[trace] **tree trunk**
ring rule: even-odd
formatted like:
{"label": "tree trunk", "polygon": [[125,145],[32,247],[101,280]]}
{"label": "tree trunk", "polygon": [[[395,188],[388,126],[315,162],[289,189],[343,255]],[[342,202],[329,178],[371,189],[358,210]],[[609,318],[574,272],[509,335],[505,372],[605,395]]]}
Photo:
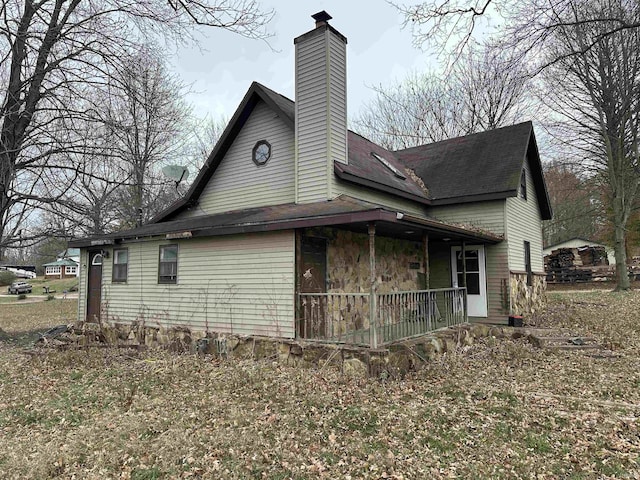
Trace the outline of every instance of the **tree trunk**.
{"label": "tree trunk", "polygon": [[9,240],[6,238],[8,234],[8,226],[9,212],[11,205],[11,200],[9,196],[10,189],[13,182],[13,159],[7,154],[0,153],[0,261],[3,257],[3,253]]}
{"label": "tree trunk", "polygon": [[625,207],[623,199],[617,197],[613,199],[614,235],[614,247],[616,266],[616,279],[617,285],[615,291],[630,290],[630,283],[627,268],[626,241],[626,220],[628,216],[625,213]]}

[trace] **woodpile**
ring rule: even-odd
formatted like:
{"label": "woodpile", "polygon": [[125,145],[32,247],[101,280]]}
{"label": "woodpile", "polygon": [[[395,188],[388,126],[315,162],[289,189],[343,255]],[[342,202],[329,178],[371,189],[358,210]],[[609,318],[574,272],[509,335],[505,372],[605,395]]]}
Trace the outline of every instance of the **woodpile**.
{"label": "woodpile", "polygon": [[547,282],[554,283],[570,283],[596,281],[608,281],[615,277],[615,269],[608,268],[608,261],[606,251],[604,247],[596,246],[586,246],[575,248],[561,248],[554,250],[544,258],[545,270],[547,273]]}

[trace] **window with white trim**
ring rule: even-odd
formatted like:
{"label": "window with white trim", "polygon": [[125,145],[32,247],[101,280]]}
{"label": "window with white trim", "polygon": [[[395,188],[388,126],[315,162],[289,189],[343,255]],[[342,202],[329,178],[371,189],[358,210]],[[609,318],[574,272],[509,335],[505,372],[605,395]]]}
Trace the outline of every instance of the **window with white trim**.
{"label": "window with white trim", "polygon": [[128,249],[124,248],[125,249],[114,249],[113,254],[112,282],[116,283],[123,282],[127,282],[128,270]]}
{"label": "window with white trim", "polygon": [[165,284],[173,284],[177,283],[177,272],[178,250],[178,244],[171,244],[169,245],[161,245],[159,248],[159,258],[158,279],[158,283]]}
{"label": "window with white trim", "polygon": [[61,272],[61,267],[59,266],[47,266],[45,270],[45,275],[59,275]]}
{"label": "window with white trim", "polygon": [[65,274],[68,275],[76,275],[77,273],[77,266],[65,266]]}

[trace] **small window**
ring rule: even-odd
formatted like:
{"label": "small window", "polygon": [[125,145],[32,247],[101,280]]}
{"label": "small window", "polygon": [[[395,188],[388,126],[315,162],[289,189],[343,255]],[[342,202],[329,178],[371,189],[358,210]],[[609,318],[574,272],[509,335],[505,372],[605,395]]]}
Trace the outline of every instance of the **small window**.
{"label": "small window", "polygon": [[128,249],[115,249],[113,253],[113,261],[112,282],[127,282],[128,264]]}
{"label": "small window", "polygon": [[404,180],[406,177],[403,173],[394,166],[387,160],[381,156],[374,152],[371,152],[371,155],[381,163],[388,169],[397,177]]}
{"label": "small window", "polygon": [[524,257],[525,267],[527,275],[527,285],[531,286],[533,284],[532,279],[533,281],[533,274],[531,262],[530,242],[524,240]]}
{"label": "small window", "polygon": [[172,244],[170,245],[164,245],[160,246],[159,259],[159,268],[158,283],[171,284],[177,283],[177,270],[178,248],[178,244]]}
{"label": "small window", "polygon": [[46,269],[45,274],[48,275],[59,275],[61,271],[60,266],[47,266]]}
{"label": "small window", "polygon": [[523,169],[521,174],[520,183],[520,197],[525,200],[527,200],[527,190],[526,175],[526,171],[527,170]]}
{"label": "small window", "polygon": [[256,143],[253,149],[252,154],[252,160],[257,166],[261,166],[265,165],[271,156],[271,147],[270,143],[265,140],[261,140]]}
{"label": "small window", "polygon": [[68,275],[76,275],[77,273],[77,267],[75,266],[66,266],[65,269],[65,274]]}

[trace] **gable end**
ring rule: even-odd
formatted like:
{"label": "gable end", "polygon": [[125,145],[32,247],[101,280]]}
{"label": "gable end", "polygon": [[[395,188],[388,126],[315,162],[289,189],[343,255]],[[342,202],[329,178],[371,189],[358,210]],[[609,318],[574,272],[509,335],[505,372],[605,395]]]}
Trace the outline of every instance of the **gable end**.
{"label": "gable end", "polygon": [[270,109],[274,111],[290,129],[294,131],[293,103],[292,101],[268,89],[257,82],[253,82],[208,158],[205,162],[198,175],[184,197],[176,202],[152,219],[149,223],[156,223],[173,220],[178,213],[195,205],[203,191],[224,158],[227,152],[242,129],[259,101],[264,101]]}

